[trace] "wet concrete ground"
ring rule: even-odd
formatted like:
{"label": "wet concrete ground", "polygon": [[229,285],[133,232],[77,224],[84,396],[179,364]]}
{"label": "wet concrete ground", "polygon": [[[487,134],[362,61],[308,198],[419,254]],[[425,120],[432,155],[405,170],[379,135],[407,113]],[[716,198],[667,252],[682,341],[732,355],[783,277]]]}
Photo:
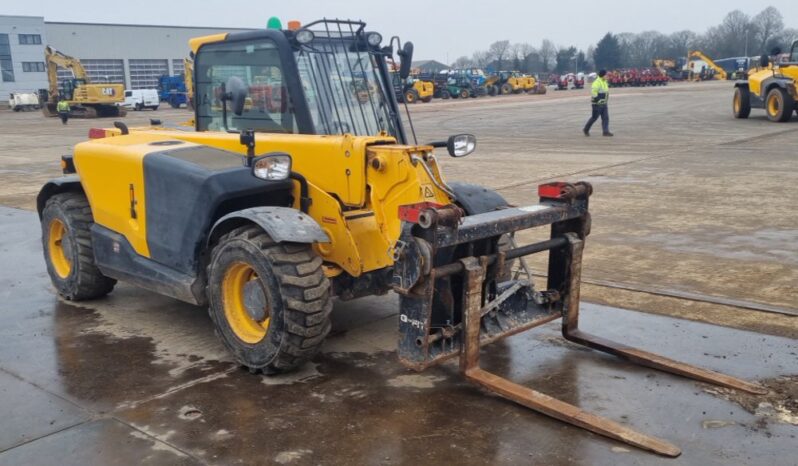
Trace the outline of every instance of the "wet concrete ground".
{"label": "wet concrete ground", "polygon": [[503,376],[680,446],[684,455],[674,460],[661,458],[547,418],[485,393],[462,381],[453,363],[418,374],[404,370],[394,355],[397,300],[390,296],[336,304],[333,335],[326,343],[323,353],[298,373],[269,378],[249,374],[232,363],[215,337],[205,310],[120,284],[108,298],[75,306],[55,298],[42,264],[37,218],[34,213],[0,207],[0,254],[4,266],[0,274],[0,404],[4,413],[0,433],[0,464],[442,464],[615,464],[794,465],[798,418],[784,407],[795,401],[795,379],[778,379],[798,373],[798,342],[788,339],[589,304],[583,306],[584,329],[688,362],[777,386],[779,391],[759,400],[735,401],[723,390],[633,365],[565,342],[553,324],[508,339],[483,350],[483,366]]}
{"label": "wet concrete ground", "polygon": [[[120,284],[108,298],[75,306],[60,302],[54,295],[41,260],[39,224],[31,208],[40,183],[58,174],[58,158],[101,122],[73,120],[66,127],[33,113],[0,112],[0,206],[0,218],[0,464],[440,464],[796,464],[797,428],[798,320],[792,316],[752,311],[702,300],[701,296],[790,309],[798,308],[798,249],[796,245],[798,161],[795,157],[798,121],[776,126],[757,113],[748,121],[731,120],[726,82],[613,92],[613,139],[583,136],[578,131],[587,112],[582,91],[413,105],[419,140],[426,141],[468,131],[479,136],[479,152],[464,159],[441,158],[449,178],[486,184],[520,205],[531,201],[536,183],[553,179],[586,179],[594,183],[593,228],[585,253],[583,299],[608,305],[583,304],[583,327],[595,333],[736,376],[762,381],[775,389],[768,397],[747,397],[642,368],[563,342],[554,324],[516,336],[483,351],[485,368],[682,447],[684,454],[676,460],[660,458],[537,415],[462,382],[453,364],[416,374],[404,370],[394,355],[397,300],[391,296],[335,304],[333,334],[319,357],[297,374],[267,379],[238,370],[215,338],[207,311]],[[177,123],[187,117],[186,111],[131,112],[127,124],[141,124],[153,116]],[[624,310],[619,307],[720,324],[739,330]],[[678,298],[659,291],[695,294],[699,299]]]}

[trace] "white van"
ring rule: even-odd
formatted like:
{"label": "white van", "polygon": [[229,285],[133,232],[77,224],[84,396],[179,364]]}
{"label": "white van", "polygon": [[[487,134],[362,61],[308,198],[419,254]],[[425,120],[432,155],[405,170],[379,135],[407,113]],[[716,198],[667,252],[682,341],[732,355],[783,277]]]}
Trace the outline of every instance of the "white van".
{"label": "white van", "polygon": [[137,110],[141,110],[145,108],[149,108],[153,110],[157,110],[160,102],[158,91],[155,89],[139,89],[135,90],[125,90],[125,101],[123,105],[127,108]]}

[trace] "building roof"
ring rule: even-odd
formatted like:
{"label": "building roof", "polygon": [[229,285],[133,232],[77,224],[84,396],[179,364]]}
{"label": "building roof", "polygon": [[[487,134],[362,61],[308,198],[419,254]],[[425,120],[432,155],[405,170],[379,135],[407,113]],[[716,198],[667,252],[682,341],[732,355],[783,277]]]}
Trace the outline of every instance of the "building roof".
{"label": "building roof", "polygon": [[125,27],[167,28],[172,29],[176,28],[183,29],[208,29],[231,30],[250,31],[257,28],[244,28],[215,26],[189,26],[146,24],[107,23],[77,22],[43,21],[46,25],[64,25],[87,26],[102,26]]}
{"label": "building roof", "polygon": [[447,68],[450,66],[435,60],[416,60],[418,61],[413,61],[411,66],[414,68],[421,67],[429,66],[433,66]]}

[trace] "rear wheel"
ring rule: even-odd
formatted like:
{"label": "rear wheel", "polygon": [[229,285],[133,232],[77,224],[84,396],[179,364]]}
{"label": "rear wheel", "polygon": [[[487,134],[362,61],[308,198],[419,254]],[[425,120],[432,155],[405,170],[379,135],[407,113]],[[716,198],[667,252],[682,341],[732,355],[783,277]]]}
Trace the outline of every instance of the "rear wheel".
{"label": "rear wheel", "polygon": [[422,102],[427,103],[431,101],[432,101],[433,96],[432,98],[431,94],[430,96],[422,98]]}
{"label": "rear wheel", "polygon": [[789,95],[785,89],[777,87],[770,90],[767,94],[765,106],[767,115],[771,121],[780,122],[787,122],[792,116],[792,112],[795,107],[795,100]]}
{"label": "rear wheel", "polygon": [[751,112],[750,99],[750,92],[748,88],[742,87],[736,87],[734,92],[733,101],[733,113],[735,118],[742,119],[748,118]]}
{"label": "rear wheel", "polygon": [[451,97],[449,91],[447,90],[442,90],[440,94],[440,98],[445,100],[450,98]]}
{"label": "rear wheel", "polygon": [[503,95],[508,95],[512,93],[512,87],[509,83],[505,83],[501,85],[500,89],[500,93]]}
{"label": "rear wheel", "polygon": [[63,298],[77,301],[97,298],[107,295],[113,288],[117,281],[103,275],[96,265],[92,246],[90,229],[93,224],[93,218],[88,201],[82,193],[68,192],[55,195],[48,200],[42,213],[41,223],[43,248],[48,273],[54,286]]}
{"label": "rear wheel", "polygon": [[464,88],[459,91],[459,97],[464,99],[469,97],[470,94],[468,90]]}
{"label": "rear wheel", "polygon": [[331,326],[329,317],[332,307],[329,282],[322,270],[322,261],[309,244],[274,243],[266,233],[256,226],[244,226],[236,229],[223,236],[213,250],[208,271],[209,313],[224,344],[234,355],[237,361],[251,370],[270,374],[288,371],[297,368],[317,353]]}

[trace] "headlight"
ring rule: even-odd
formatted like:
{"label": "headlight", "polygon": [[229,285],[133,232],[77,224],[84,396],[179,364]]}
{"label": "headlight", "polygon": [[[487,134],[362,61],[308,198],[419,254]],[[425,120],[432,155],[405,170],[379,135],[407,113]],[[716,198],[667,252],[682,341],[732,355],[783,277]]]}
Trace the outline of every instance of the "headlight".
{"label": "headlight", "polygon": [[450,155],[454,157],[462,157],[471,154],[476,149],[476,137],[470,134],[458,134],[460,135],[451,136],[447,143],[447,148]]}
{"label": "headlight", "polygon": [[376,32],[371,32],[366,35],[366,39],[367,43],[371,46],[376,47],[381,43],[382,39],[382,35]]}
{"label": "headlight", "polygon": [[274,181],[287,179],[291,172],[291,158],[289,154],[277,153],[263,156],[256,158],[252,164],[252,172],[255,177],[265,180]]}
{"label": "headlight", "polygon": [[307,44],[314,40],[314,33],[307,29],[299,29],[296,33],[295,37],[296,41],[300,44]]}

